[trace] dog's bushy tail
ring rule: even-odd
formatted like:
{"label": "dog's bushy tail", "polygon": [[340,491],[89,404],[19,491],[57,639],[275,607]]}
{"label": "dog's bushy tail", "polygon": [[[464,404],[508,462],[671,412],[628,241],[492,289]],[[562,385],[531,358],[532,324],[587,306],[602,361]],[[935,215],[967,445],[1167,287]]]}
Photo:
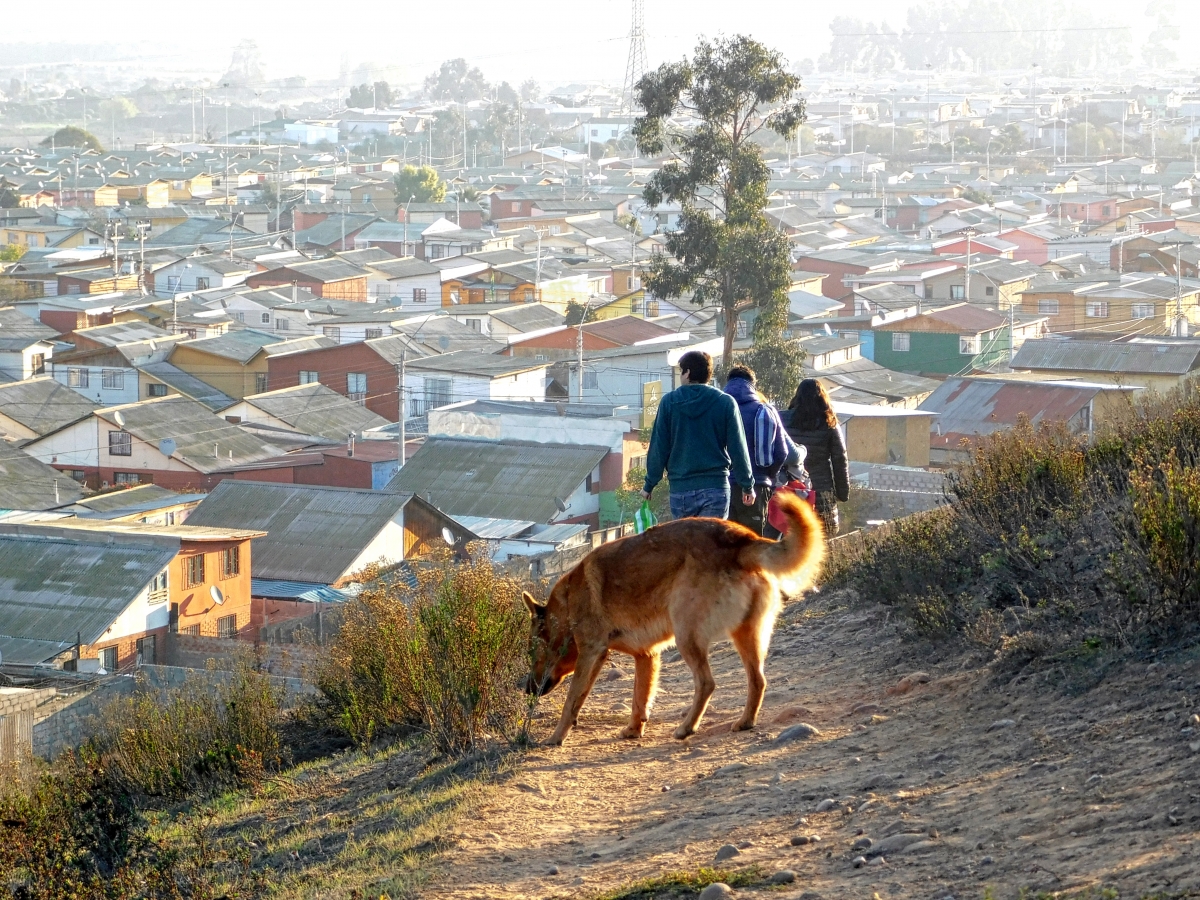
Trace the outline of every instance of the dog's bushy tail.
{"label": "dog's bushy tail", "polygon": [[773,574],[779,579],[781,589],[786,595],[795,596],[814,585],[827,552],[821,520],[810,504],[791,493],[778,495],[778,502],[790,525],[781,541],[760,540],[746,547],[742,553],[743,559]]}

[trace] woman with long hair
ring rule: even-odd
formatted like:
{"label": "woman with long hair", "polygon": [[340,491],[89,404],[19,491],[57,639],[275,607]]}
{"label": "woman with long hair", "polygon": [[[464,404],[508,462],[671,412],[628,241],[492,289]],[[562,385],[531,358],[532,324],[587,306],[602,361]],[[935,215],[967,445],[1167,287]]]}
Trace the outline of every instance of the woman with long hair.
{"label": "woman with long hair", "polygon": [[838,427],[838,421],[825,389],[817,379],[809,378],[800,382],[787,410],[779,414],[789,435],[796,444],[806,448],[807,453],[804,464],[816,493],[816,509],[824,524],[827,537],[833,537],[839,530],[838,502],[846,502],[849,497],[849,474],[845,445]]}

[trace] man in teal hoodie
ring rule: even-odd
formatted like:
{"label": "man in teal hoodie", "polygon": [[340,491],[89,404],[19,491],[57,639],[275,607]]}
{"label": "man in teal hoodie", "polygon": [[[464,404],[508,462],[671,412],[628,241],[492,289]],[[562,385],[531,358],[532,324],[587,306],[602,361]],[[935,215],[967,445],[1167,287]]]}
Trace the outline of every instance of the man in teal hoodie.
{"label": "man in teal hoodie", "polygon": [[743,502],[750,507],[755,502],[754,483],[741,416],[733,398],[709,384],[712,373],[712,357],[701,351],[690,351],[679,359],[682,385],[662,398],[653,427],[647,459],[647,476],[641,495],[647,499],[666,471],[670,484],[670,509],[673,517],[727,517],[730,503],[730,474],[741,489]]}

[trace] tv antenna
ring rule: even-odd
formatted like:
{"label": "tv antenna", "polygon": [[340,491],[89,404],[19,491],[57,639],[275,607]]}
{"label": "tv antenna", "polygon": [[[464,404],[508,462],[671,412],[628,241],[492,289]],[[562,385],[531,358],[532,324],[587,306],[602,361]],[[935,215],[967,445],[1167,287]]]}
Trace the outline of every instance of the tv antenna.
{"label": "tv antenna", "polygon": [[637,107],[636,94],[636,84],[646,73],[648,66],[645,46],[644,17],[644,0],[632,0],[632,21],[629,36],[629,49],[625,79],[622,95],[622,114],[630,116],[634,115]]}

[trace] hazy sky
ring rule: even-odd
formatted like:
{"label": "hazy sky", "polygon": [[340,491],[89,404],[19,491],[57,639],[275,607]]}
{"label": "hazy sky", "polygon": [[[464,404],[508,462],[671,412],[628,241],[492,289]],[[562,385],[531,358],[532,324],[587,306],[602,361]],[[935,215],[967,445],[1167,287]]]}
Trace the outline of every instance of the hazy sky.
{"label": "hazy sky", "polygon": [[[440,3],[418,0],[345,4],[345,17],[337,3],[210,0],[203,4],[157,2],[110,8],[93,0],[57,0],[49,14],[44,3],[6,3],[0,40],[0,66],[4,65],[5,42],[108,42],[118,54],[123,40],[149,41],[182,64],[178,67],[218,77],[227,65],[233,45],[248,36],[259,43],[268,78],[299,74],[314,79],[331,78],[345,61],[352,68],[370,62],[396,81],[418,80],[447,58],[463,55],[477,64],[491,81],[535,79],[547,86],[574,80],[604,80],[619,83],[624,77],[631,4],[628,0],[546,3],[461,0]],[[646,42],[650,66],[686,55],[700,35],[747,33],[782,51],[791,60],[815,58],[828,48],[830,20],[840,13],[901,28],[907,8],[919,0],[857,0],[853,4],[815,3],[799,0],[646,0]],[[1136,28],[1139,39],[1146,32],[1145,0],[1096,0],[1093,9]],[[1178,0],[1186,39],[1193,36],[1192,12],[1200,11],[1200,0]],[[1048,20],[1053,21],[1052,2],[1048,2]]]}

